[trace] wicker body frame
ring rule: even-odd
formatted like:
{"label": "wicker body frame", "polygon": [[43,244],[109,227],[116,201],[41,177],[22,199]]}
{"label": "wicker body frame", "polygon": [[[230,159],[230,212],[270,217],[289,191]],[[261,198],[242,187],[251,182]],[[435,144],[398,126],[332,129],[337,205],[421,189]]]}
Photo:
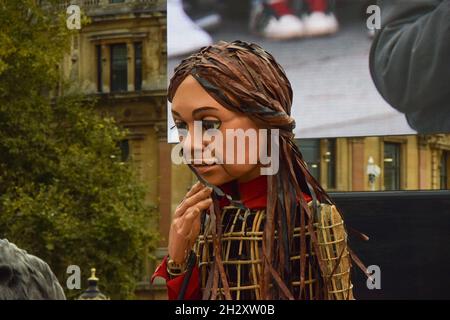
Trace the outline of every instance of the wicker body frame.
{"label": "wicker body frame", "polygon": [[[200,274],[200,286],[204,292],[203,299],[262,300],[261,285],[261,279],[263,275],[262,246],[266,210],[246,210],[230,206],[222,209],[221,219],[222,233],[219,241],[221,250],[220,259],[227,278],[227,285],[229,290],[224,289],[221,276],[214,266],[217,260],[214,256],[214,233],[213,228],[214,222],[208,214],[204,217],[201,232],[194,247],[197,258]],[[353,299],[352,285],[350,276],[351,262],[347,244],[347,236],[342,218],[334,205],[320,203],[314,217],[314,231],[318,240],[319,254],[315,252],[308,229],[304,230],[307,250],[305,264],[304,278],[300,280],[301,262],[300,254],[301,224],[299,218],[295,220],[293,241],[289,258],[291,274],[287,276],[289,281],[284,280],[295,299],[305,299],[309,300],[324,299]],[[324,262],[325,271],[321,271],[319,267],[318,258]],[[278,284],[271,282],[270,289]],[[312,200],[307,205],[312,209]],[[279,240],[275,232],[275,243]]]}

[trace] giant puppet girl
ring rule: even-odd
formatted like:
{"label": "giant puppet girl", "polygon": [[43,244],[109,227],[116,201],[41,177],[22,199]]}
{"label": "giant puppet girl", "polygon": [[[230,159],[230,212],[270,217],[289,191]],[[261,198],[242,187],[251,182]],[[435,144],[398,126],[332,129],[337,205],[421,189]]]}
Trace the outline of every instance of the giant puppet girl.
{"label": "giant puppet girl", "polygon": [[[262,130],[268,135],[277,131],[277,141],[259,136],[266,144],[277,143],[278,170],[262,174],[264,165],[261,161],[237,163],[202,161],[188,164],[200,180],[187,193],[175,211],[169,234],[168,254],[152,276],[165,277],[170,299],[353,299],[350,270],[352,253],[347,246],[347,234],[340,215],[333,201],[310,173],[293,139],[294,119],[290,116],[293,96],[291,86],[282,68],[270,54],[257,45],[240,41],[222,42],[206,47],[182,61],[176,69],[169,86],[168,97],[172,104],[172,113],[177,128],[193,135],[194,125],[200,122],[203,130],[218,130],[224,134],[229,129]],[[190,139],[184,139],[184,154],[208,148],[209,141]],[[247,161],[249,152],[259,147],[259,143],[247,144],[243,150]],[[218,160],[225,150],[215,150],[214,157]]]}

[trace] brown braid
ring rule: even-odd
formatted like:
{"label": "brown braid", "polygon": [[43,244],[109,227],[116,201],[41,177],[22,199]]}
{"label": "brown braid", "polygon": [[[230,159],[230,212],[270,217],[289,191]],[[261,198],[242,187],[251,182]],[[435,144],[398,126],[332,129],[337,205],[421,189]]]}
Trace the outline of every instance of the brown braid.
{"label": "brown braid", "polygon": [[[280,135],[280,166],[277,174],[269,177],[266,216],[263,245],[264,260],[261,281],[261,293],[263,299],[293,298],[291,282],[292,272],[289,260],[290,248],[293,242],[293,222],[299,213],[302,227],[306,227],[311,235],[312,246],[317,253],[318,249],[317,238],[314,236],[311,213],[301,192],[310,193],[308,185],[313,189],[319,201],[335,204],[309,171],[301,153],[293,141],[295,122],[291,115],[291,109],[293,94],[291,86],[282,67],[277,63],[272,55],[257,45],[240,41],[222,42],[206,47],[182,61],[176,69],[168,90],[168,101],[172,100],[179,85],[188,75],[192,75],[212,97],[227,109],[249,116],[262,128],[279,129]],[[304,289],[305,267],[307,259],[306,239],[304,229],[302,228],[300,250],[300,299]],[[215,267],[220,279],[224,279],[222,260],[216,260]],[[327,282],[322,282],[322,297],[327,297]],[[220,256],[220,245],[217,241],[215,249],[215,256]],[[317,269],[321,274],[324,269],[319,258]],[[216,226],[216,236],[220,239],[221,226]],[[216,223],[220,223],[218,208],[216,204]],[[275,231],[281,238],[275,242]],[[225,289],[227,284],[225,279]],[[270,284],[274,284],[271,289]]]}

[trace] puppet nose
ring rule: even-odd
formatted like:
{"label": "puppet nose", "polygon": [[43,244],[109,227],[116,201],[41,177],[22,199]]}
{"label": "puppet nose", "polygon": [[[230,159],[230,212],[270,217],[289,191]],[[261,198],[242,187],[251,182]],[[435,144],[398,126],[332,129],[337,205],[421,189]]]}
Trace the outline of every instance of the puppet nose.
{"label": "puppet nose", "polygon": [[183,146],[181,150],[181,155],[186,159],[187,163],[194,164],[200,164],[202,161],[202,157],[204,149],[207,144],[203,139],[203,137],[197,133],[197,136],[190,132],[180,140]]}

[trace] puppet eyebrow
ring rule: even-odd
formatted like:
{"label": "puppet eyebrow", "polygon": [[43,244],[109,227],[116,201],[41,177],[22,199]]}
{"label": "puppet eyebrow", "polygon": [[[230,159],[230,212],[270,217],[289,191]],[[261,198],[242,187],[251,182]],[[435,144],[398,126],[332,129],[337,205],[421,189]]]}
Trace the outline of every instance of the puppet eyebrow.
{"label": "puppet eyebrow", "polygon": [[182,118],[180,114],[178,112],[171,110],[172,114],[180,118]]}
{"label": "puppet eyebrow", "polygon": [[[192,116],[194,117],[199,113],[206,111],[218,111],[218,109],[214,107],[208,106],[204,106],[206,107],[201,107],[196,109],[193,111],[192,112]],[[176,111],[171,110],[171,111],[173,115],[178,117],[182,119],[183,117]]]}
{"label": "puppet eyebrow", "polygon": [[218,111],[218,109],[214,107],[208,106],[204,106],[206,107],[201,107],[196,109],[192,112],[192,116],[194,117],[199,113],[206,111]]}

